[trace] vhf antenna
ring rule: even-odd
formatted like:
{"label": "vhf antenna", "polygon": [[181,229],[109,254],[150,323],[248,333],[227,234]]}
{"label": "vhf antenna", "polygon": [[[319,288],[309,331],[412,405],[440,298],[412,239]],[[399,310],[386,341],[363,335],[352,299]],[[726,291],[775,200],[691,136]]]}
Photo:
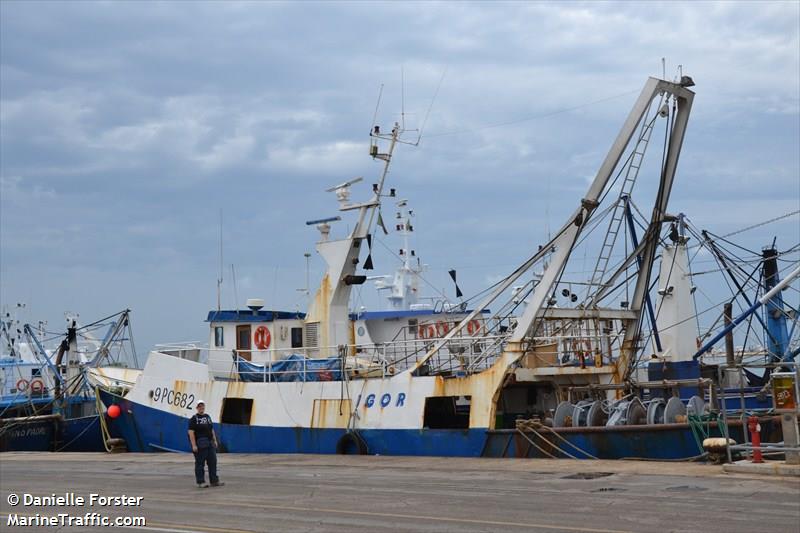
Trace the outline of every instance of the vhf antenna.
{"label": "vhf antenna", "polygon": [[223,217],[223,213],[222,208],[220,208],[219,215],[219,274],[217,282],[217,311],[221,311],[221,288],[223,281]]}
{"label": "vhf antenna", "polygon": [[383,88],[384,88],[384,84],[382,83],[379,88],[379,92],[373,117],[370,127],[370,131],[372,131],[372,129],[376,123],[377,117],[378,112],[381,100]]}
{"label": "vhf antenna", "polygon": [[431,111],[447,72],[447,67],[446,67],[438,83],[430,104],[427,110],[422,124],[420,128],[417,140],[414,144],[414,146],[418,146],[420,142],[423,132]]}
{"label": "vhf antenna", "polygon": [[239,314],[238,293],[235,268],[233,262],[230,266],[232,275],[234,291],[235,306],[234,307],[237,315]]}
{"label": "vhf antenna", "polygon": [[[426,112],[422,125],[418,130],[410,130],[418,132],[418,136],[415,142],[405,141],[397,137],[396,142],[413,146],[419,146],[429,116],[447,72],[447,68],[445,68],[439,81],[431,101]],[[389,139],[388,135],[382,136],[376,125],[377,116],[381,101],[384,84],[381,83],[372,122],[370,134],[371,141],[370,148],[374,158],[375,152],[375,144],[374,137]],[[404,68],[401,64],[401,120],[399,124],[399,133],[406,132],[405,125],[405,102],[404,79]]]}
{"label": "vhf antenna", "polygon": [[404,68],[401,64],[401,130],[405,130],[404,114]]}
{"label": "vhf antenna", "polygon": [[310,286],[309,281],[310,261],[311,255],[308,251],[304,253],[305,263],[305,288],[300,288],[295,290],[304,293],[308,298],[310,295]]}

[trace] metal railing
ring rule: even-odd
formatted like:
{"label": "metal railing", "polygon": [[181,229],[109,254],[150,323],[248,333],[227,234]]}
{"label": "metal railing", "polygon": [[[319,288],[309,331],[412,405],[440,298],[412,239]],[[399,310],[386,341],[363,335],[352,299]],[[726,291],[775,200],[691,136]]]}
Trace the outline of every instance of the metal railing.
{"label": "metal railing", "polygon": [[[174,344],[156,346],[156,352],[184,359],[207,363],[215,376],[240,381],[242,372],[251,378],[257,373],[263,374],[265,381],[284,381],[280,377],[300,373],[306,376],[336,371],[345,374],[347,379],[354,379],[391,376],[413,367],[429,352],[437,338],[424,339],[414,339],[375,344],[362,344],[324,347],[286,348],[262,350],[234,350],[226,348],[211,348],[206,346]],[[496,358],[488,357],[484,346],[499,346],[506,337],[482,336],[449,343],[448,348],[439,352],[427,363],[440,374],[455,374],[482,371],[490,366]],[[321,361],[330,361],[334,359],[341,361],[339,367],[317,368]],[[242,370],[249,365],[255,365],[257,369]],[[295,365],[287,370],[287,361]]]}
{"label": "metal railing", "polygon": [[[726,424],[723,430],[723,437],[726,441],[726,451],[728,462],[732,462],[732,451],[744,451],[747,458],[752,460],[752,451],[757,450],[765,450],[769,453],[799,452],[799,448],[785,445],[785,443],[761,443],[758,447],[751,445],[747,419],[751,415],[763,415],[774,414],[774,408],[759,409],[746,406],[745,390],[746,376],[744,372],[745,367],[752,368],[763,368],[767,370],[777,370],[785,368],[793,369],[796,374],[795,382],[795,398],[800,398],[800,364],[795,361],[783,361],[774,363],[767,363],[759,365],[753,364],[739,364],[729,365],[725,363],[719,364],[717,369],[718,387],[717,395],[720,400],[720,409],[723,419],[728,420],[729,412],[733,415],[738,414],[742,425],[744,444],[730,444],[730,435]],[[734,369],[738,378],[738,394],[740,402],[740,409],[728,411],[727,406],[726,385],[725,374],[727,369]],[[767,382],[761,389],[764,394],[768,394],[767,389],[771,383]],[[795,419],[800,412],[796,407]]]}
{"label": "metal railing", "polygon": [[[299,372],[303,379],[334,371],[339,373],[339,379],[360,379],[392,376],[415,366],[426,357],[442,338],[435,334],[437,324],[441,330],[437,333],[446,333],[452,324],[438,323],[417,325],[431,335],[424,338],[406,338],[384,343],[318,347],[272,348],[264,350],[245,350],[209,347],[195,343],[174,343],[157,345],[155,351],[166,355],[208,364],[214,378],[233,380],[283,381]],[[481,372],[491,367],[506,349],[509,333],[496,334],[476,333],[464,328],[431,356],[419,370],[420,375],[462,376]],[[554,346],[556,351],[550,364],[539,366],[576,366],[578,362],[574,353],[563,350],[584,339],[565,336],[552,337],[532,337],[526,340],[526,346]],[[340,360],[340,365],[336,368],[329,364],[323,369],[321,361]],[[613,359],[604,354],[604,364],[613,363]],[[586,364],[594,364],[593,358],[587,356]],[[592,336],[598,344],[604,336]],[[286,368],[290,358],[295,364],[290,368]],[[255,375],[261,373],[263,380]]]}

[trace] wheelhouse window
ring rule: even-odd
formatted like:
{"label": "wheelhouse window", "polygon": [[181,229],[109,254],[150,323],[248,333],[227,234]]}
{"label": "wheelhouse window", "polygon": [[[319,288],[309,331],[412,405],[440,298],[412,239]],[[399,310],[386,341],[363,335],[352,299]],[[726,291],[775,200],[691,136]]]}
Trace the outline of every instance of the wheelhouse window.
{"label": "wheelhouse window", "polygon": [[216,326],[214,329],[214,343],[215,347],[224,347],[224,328],[221,326]]}
{"label": "wheelhouse window", "polygon": [[299,348],[303,346],[303,332],[302,327],[292,327],[291,330],[291,348]]}

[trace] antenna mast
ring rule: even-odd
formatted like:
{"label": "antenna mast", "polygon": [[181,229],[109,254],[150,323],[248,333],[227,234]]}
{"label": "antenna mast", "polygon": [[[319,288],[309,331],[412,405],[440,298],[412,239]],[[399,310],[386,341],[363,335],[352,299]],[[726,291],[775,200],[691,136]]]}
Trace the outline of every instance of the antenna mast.
{"label": "antenna mast", "polygon": [[231,269],[234,289],[234,293],[235,303],[234,308],[238,315],[238,291],[236,281],[235,267],[233,263],[231,265]]}
{"label": "antenna mast", "polygon": [[309,282],[310,274],[310,259],[311,255],[308,251],[304,253],[305,261],[305,287],[296,290],[303,293],[308,297],[310,296],[310,280]]}
{"label": "antenna mast", "polygon": [[404,109],[404,69],[401,64],[401,130],[405,130],[405,126],[404,117],[405,116]]}
{"label": "antenna mast", "polygon": [[304,255],[304,256],[306,260],[306,292],[307,296],[310,295],[310,284],[309,280],[310,272],[310,260],[311,254],[307,252]]}
{"label": "antenna mast", "polygon": [[222,210],[220,207],[219,216],[219,273],[217,281],[217,311],[221,311],[221,288],[223,281],[223,240],[222,225],[223,221],[222,216]]}

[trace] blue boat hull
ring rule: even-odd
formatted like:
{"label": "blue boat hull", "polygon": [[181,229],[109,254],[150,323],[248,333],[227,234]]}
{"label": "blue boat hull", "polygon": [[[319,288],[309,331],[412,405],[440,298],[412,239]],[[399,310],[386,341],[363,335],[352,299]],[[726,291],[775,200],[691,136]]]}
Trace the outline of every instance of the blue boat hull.
{"label": "blue boat hull", "polygon": [[[330,454],[336,453],[338,443],[346,433],[346,429],[253,426],[215,423],[214,427],[220,444],[220,451],[235,453],[307,453]],[[105,405],[118,404],[122,411],[118,418],[109,420],[109,428],[113,437],[125,439],[128,451],[137,452],[171,451],[190,452],[188,437],[188,420],[173,414],[129,401],[101,390],[101,399]],[[466,456],[480,456],[486,440],[487,429],[451,430],[373,430],[365,429],[358,432],[367,445],[367,453],[385,455]]]}
{"label": "blue boat hull", "polygon": [[73,452],[106,452],[99,418],[103,415],[93,415],[91,416],[64,420],[61,426],[61,433],[58,444],[58,451]]}
{"label": "blue boat hull", "polygon": [[91,452],[105,451],[98,415],[68,419],[34,420],[12,424],[0,430],[0,451],[40,451]]}
{"label": "blue boat hull", "polygon": [[[367,453],[383,455],[521,457],[547,457],[515,430],[470,429],[466,430],[428,429],[415,430],[358,430],[367,447]],[[683,459],[700,455],[702,451],[688,424],[668,424],[656,426],[633,426],[606,428],[570,428],[559,430],[560,435],[579,448],[598,458],[615,459],[630,457],[658,459]],[[331,454],[337,452],[337,445],[347,430],[341,429],[267,427],[214,423],[222,452],[241,453],[310,453]],[[185,418],[135,403],[101,390],[101,398],[106,405],[116,404],[121,407],[121,416],[109,421],[112,436],[125,439],[129,451],[141,452],[172,451],[189,452],[190,448],[187,434],[188,422]],[[529,438],[556,457],[565,457],[530,433]],[[731,424],[731,437],[742,442],[741,426]],[[568,445],[559,445],[580,459],[586,457]],[[719,429],[712,423],[711,435],[719,435]],[[550,436],[551,442],[560,442],[554,437]]]}
{"label": "blue boat hull", "polygon": [[[695,437],[689,424],[660,424],[662,425],[576,428],[559,428],[556,437],[547,430],[538,431],[540,435],[530,432],[523,435],[515,430],[496,430],[489,432],[484,456],[495,457],[542,458],[552,456],[558,458],[568,457],[563,451],[582,459],[589,457],[580,450],[600,459],[644,458],[658,460],[688,459],[703,454],[702,436]],[[742,425],[729,423],[729,436],[738,442],[743,442]],[[718,437],[722,434],[716,424],[712,423],[709,428],[709,436]],[[772,425],[768,422],[762,422],[762,434],[773,431]],[[570,443],[566,444],[559,437]]]}
{"label": "blue boat hull", "polygon": [[58,420],[37,420],[0,428],[0,451],[53,451],[53,444],[55,436],[58,432]]}

